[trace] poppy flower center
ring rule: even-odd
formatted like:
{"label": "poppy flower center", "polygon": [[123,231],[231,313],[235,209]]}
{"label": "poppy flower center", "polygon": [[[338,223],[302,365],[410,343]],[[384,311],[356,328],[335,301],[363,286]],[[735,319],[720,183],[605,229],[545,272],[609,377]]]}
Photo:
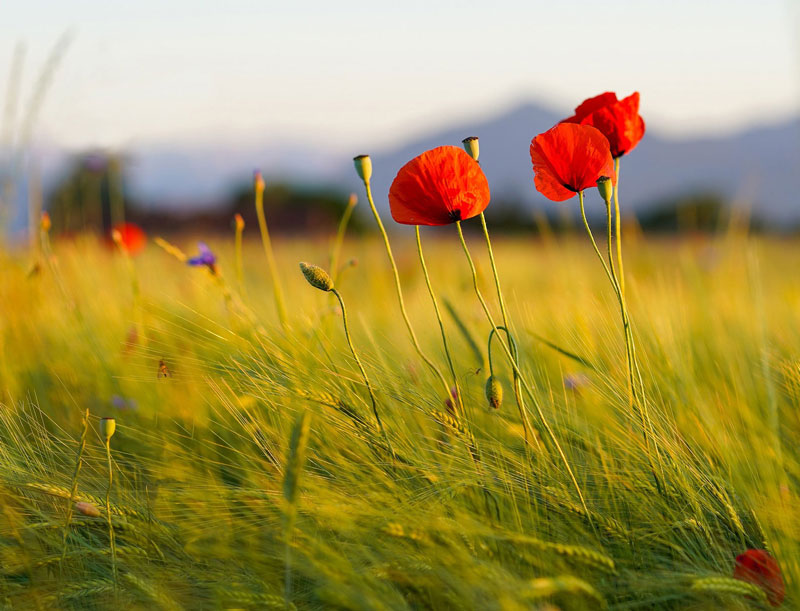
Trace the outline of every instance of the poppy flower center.
{"label": "poppy flower center", "polygon": [[461,220],[462,216],[461,210],[459,209],[455,209],[457,210],[453,210],[449,211],[448,215],[451,222],[456,222]]}

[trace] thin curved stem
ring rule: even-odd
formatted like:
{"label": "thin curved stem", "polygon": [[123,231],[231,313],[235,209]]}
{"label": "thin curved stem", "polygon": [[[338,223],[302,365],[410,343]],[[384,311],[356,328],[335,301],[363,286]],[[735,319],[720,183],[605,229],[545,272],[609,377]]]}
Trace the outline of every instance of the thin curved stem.
{"label": "thin curved stem", "polygon": [[339,262],[340,254],[346,230],[354,208],[357,202],[355,195],[353,194],[350,199],[338,225],[337,232],[331,252],[329,269],[334,281],[334,285],[338,284],[339,276]]}
{"label": "thin curved stem", "polygon": [[625,297],[625,280],[622,253],[621,228],[621,215],[618,196],[619,188],[620,164],[620,159],[619,157],[614,160],[615,168],[615,177],[616,183],[614,186],[614,200],[615,218],[616,240],[617,267],[619,271],[619,283],[622,296]]}
{"label": "thin curved stem", "polygon": [[63,570],[63,563],[66,555],[67,547],[67,539],[69,531],[78,484],[78,477],[81,469],[83,454],[86,443],[86,438],[89,426],[89,408],[85,410],[83,421],[83,428],[79,442],[76,458],[76,462],[71,483],[69,502],[62,539],[62,552],[59,563],[59,571]]}
{"label": "thin curved stem", "polygon": [[346,309],[344,302],[339,292],[335,289],[330,290],[337,298],[341,307],[344,331],[349,348],[354,359],[359,369],[371,400],[374,415],[380,431],[386,442],[391,455],[394,456],[394,452],[392,448],[391,443],[381,420],[377,406],[377,401],[373,389],[366,372],[353,344],[348,325]]}
{"label": "thin curved stem", "polygon": [[287,325],[287,317],[285,304],[280,280],[278,276],[278,272],[264,211],[263,198],[263,189],[257,186],[255,193],[255,205],[263,246],[270,271],[278,316],[281,326],[285,328]]}
{"label": "thin curved stem", "polygon": [[415,233],[418,253],[420,262],[425,280],[431,299],[441,334],[443,346],[450,373],[453,380],[453,386],[455,390],[455,402],[457,417],[464,417],[464,412],[463,405],[456,372],[448,344],[445,330],[437,299],[430,279],[428,270],[425,261],[422,248],[419,226],[415,224]]}
{"label": "thin curved stem", "polygon": [[397,296],[401,312],[403,318],[415,349],[420,357],[426,364],[439,378],[445,388],[446,396],[450,396],[450,388],[443,374],[433,361],[424,353],[420,345],[406,310],[397,267],[386,231],[374,202],[369,181],[365,181],[364,183],[369,204],[384,241],[386,251],[393,271]]}
{"label": "thin curved stem", "polygon": [[111,554],[113,579],[115,589],[118,593],[118,581],[115,536],[112,520],[110,505],[110,496],[113,483],[113,472],[110,445],[110,437],[105,440],[105,446],[107,459],[108,475],[108,485],[106,493],[105,501],[109,535],[109,541]]}
{"label": "thin curved stem", "polygon": [[[518,377],[523,388],[531,400],[536,410],[542,425],[547,433],[555,450],[558,454],[564,465],[572,483],[579,497],[581,504],[588,516],[589,512],[583,494],[567,458],[545,416],[531,388],[527,383],[522,375],[518,365],[514,359],[509,347],[506,342],[499,338],[500,343],[515,373]],[[464,238],[460,220],[456,222],[457,232],[471,271],[474,290],[485,314],[495,333],[498,329],[479,287],[476,267]]]}
{"label": "thin curved stem", "polygon": [[[488,230],[485,219],[485,215],[481,211],[480,218],[492,269],[502,317],[503,327],[511,343],[515,344],[510,332],[509,319],[504,299]],[[530,444],[530,425],[521,390],[519,378],[515,370],[513,373],[513,386],[515,397],[523,427],[526,442]],[[518,365],[518,353],[515,346],[513,352],[513,357]]]}

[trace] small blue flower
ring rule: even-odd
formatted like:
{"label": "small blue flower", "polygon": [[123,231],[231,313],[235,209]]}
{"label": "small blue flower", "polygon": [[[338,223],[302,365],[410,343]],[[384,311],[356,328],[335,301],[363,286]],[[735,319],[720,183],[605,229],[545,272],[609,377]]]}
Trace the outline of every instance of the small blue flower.
{"label": "small blue flower", "polygon": [[204,242],[198,242],[199,255],[188,259],[187,264],[193,266],[200,266],[204,265],[213,268],[217,260],[215,255]]}

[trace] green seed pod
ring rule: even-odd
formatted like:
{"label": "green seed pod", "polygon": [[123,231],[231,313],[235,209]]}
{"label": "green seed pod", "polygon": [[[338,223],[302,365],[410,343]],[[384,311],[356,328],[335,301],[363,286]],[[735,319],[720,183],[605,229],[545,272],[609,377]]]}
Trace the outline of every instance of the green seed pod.
{"label": "green seed pod", "polygon": [[334,287],[333,281],[329,275],[325,270],[318,266],[300,261],[300,268],[307,281],[314,287],[327,292],[331,291]]}
{"label": "green seed pod", "polygon": [[610,177],[605,176],[601,176],[597,181],[597,187],[598,191],[603,199],[607,204],[610,204],[613,193],[613,186]]}
{"label": "green seed pod", "polygon": [[100,433],[102,438],[107,441],[114,435],[116,427],[116,423],[114,418],[107,417],[105,418],[101,418],[100,423]]}
{"label": "green seed pod", "polygon": [[473,137],[468,137],[461,141],[466,152],[476,161],[478,161],[479,155],[479,141],[478,137],[471,136]]}
{"label": "green seed pod", "polygon": [[489,407],[493,409],[497,409],[501,406],[503,398],[503,389],[501,384],[494,376],[490,376],[487,380],[485,386],[485,395],[489,404]]}
{"label": "green seed pod", "polygon": [[354,158],[354,164],[357,173],[364,183],[368,183],[370,181],[372,174],[372,163],[369,155],[360,155]]}

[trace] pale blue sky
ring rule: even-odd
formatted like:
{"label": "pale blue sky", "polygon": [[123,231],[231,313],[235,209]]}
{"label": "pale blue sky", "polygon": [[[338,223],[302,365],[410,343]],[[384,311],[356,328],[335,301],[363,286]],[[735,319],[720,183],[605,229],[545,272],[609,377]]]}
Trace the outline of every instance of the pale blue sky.
{"label": "pale blue sky", "polygon": [[16,41],[26,43],[24,97],[54,41],[70,26],[75,36],[42,110],[35,137],[73,147],[97,145],[117,147],[163,142],[222,139],[228,142],[282,140],[319,141],[321,146],[352,150],[385,145],[450,120],[490,113],[523,99],[540,100],[567,113],[585,97],[611,89],[626,94],[637,88],[642,94],[643,113],[651,127],[677,134],[718,131],[779,119],[798,112],[800,94],[797,0],[707,0],[571,2],[410,0],[393,2],[331,0],[310,2],[145,0],[118,2],[90,0],[4,0],[0,5],[0,82],[4,93]]}

